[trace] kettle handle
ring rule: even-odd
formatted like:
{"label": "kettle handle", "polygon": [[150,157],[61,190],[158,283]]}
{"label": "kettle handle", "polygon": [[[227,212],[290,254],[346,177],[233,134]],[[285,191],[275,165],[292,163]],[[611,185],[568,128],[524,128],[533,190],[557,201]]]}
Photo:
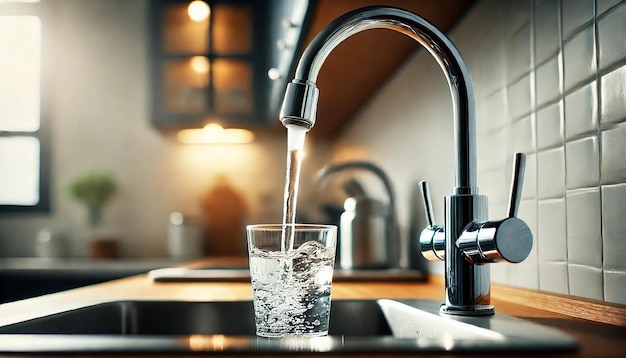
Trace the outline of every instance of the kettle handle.
{"label": "kettle handle", "polygon": [[327,177],[333,174],[349,169],[361,169],[374,173],[382,182],[389,198],[390,214],[389,220],[390,234],[390,238],[391,266],[394,268],[400,268],[400,244],[399,227],[397,219],[394,190],[390,179],[386,173],[378,166],[370,162],[364,161],[351,161],[337,164],[329,164],[322,168],[316,175],[316,181],[320,182]]}

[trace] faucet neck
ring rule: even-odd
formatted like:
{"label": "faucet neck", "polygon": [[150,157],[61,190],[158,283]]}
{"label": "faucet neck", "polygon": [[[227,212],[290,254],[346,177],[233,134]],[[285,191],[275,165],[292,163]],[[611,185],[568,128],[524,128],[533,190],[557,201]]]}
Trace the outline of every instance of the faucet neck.
{"label": "faucet neck", "polygon": [[315,83],[323,63],[333,49],[350,36],[366,30],[379,28],[388,29],[405,34],[420,43],[433,56],[446,76],[452,99],[454,124],[455,180],[454,194],[476,194],[476,147],[474,95],[469,71],[459,51],[449,38],[428,21],[409,11],[391,7],[379,7],[375,6],[355,10],[340,17],[324,28],[312,41],[303,53],[296,70],[295,78],[288,86],[281,112],[281,121],[285,124],[297,124],[310,128],[314,125],[318,95]]}

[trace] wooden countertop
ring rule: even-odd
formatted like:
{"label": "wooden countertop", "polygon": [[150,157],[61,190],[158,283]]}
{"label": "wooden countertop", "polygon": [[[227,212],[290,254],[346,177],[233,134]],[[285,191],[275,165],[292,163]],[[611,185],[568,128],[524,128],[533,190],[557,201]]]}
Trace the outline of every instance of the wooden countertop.
{"label": "wooden countertop", "polygon": [[[580,349],[577,353],[549,356],[584,357],[626,357],[626,306],[542,292],[503,286],[493,284],[492,289],[492,301],[498,312],[504,313],[558,329],[578,339],[580,343]],[[155,283],[146,275],[136,275],[128,278],[0,305],[0,326],[39,316],[92,304],[116,300],[162,300],[209,301],[250,300],[252,296],[250,283]],[[429,282],[415,283],[358,283],[342,282],[333,284],[332,293],[333,299],[375,299],[380,298],[403,299],[414,299],[418,298],[443,300],[443,279],[439,277],[432,277]],[[201,262],[194,265],[206,266],[211,264],[222,265],[225,261],[213,259]]]}

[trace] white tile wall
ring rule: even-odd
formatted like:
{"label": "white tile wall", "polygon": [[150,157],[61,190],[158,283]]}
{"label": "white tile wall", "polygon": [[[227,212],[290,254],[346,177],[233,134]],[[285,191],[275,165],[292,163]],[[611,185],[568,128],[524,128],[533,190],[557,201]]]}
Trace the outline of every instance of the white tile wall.
{"label": "white tile wall", "polygon": [[560,56],[554,56],[546,62],[538,66],[536,72],[536,96],[537,106],[542,106],[549,102],[554,101],[559,99],[561,93],[560,86],[560,76],[561,72],[559,68],[560,62]]}
{"label": "white tile wall", "polygon": [[530,33],[530,24],[527,22],[522,25],[510,38],[509,42],[507,44],[507,65],[508,75],[510,80],[516,80],[530,71],[531,61],[530,42],[531,38]]}
{"label": "white tile wall", "polygon": [[626,272],[622,271],[610,271],[605,269],[603,270],[604,286],[604,297],[605,301],[622,303],[626,302],[626,291],[624,288],[624,282],[626,282]]}
{"label": "white tile wall", "polygon": [[563,126],[561,102],[557,102],[542,109],[537,112],[537,144],[540,150],[555,146],[562,145],[563,141]]}
{"label": "white tile wall", "polygon": [[601,124],[606,124],[616,122],[622,122],[626,117],[626,105],[624,105],[624,94],[626,91],[626,64],[624,66],[601,77],[601,91],[602,95],[601,112]]}
{"label": "white tile wall", "polygon": [[600,177],[599,149],[596,135],[566,143],[566,180],[568,189],[573,189],[587,187],[593,187],[598,185]]}
{"label": "white tile wall", "polygon": [[544,151],[538,153],[538,199],[544,199],[564,197],[565,192],[565,172],[564,149],[561,145],[561,147]]}
{"label": "white tile wall", "polygon": [[511,268],[510,272],[509,281],[498,281],[501,282],[515,282],[515,285],[520,287],[532,289],[537,289],[539,286],[539,268],[537,262],[528,262],[524,261],[524,262],[518,264],[514,268],[511,263]]}
{"label": "white tile wall", "polygon": [[567,223],[567,255],[568,263],[588,266],[598,269],[602,269],[602,262],[603,258],[602,249],[603,245],[602,241],[601,222],[601,203],[600,190],[597,188],[593,188],[567,192],[567,215],[566,219]]}
{"label": "white tile wall", "polygon": [[484,112],[482,114],[490,119],[485,121],[479,125],[488,132],[502,128],[508,124],[507,109],[506,102],[507,104],[507,91],[501,89],[488,96],[484,101],[488,104],[483,108]]}
{"label": "white tile wall", "polygon": [[529,73],[511,84],[508,89],[508,94],[509,116],[513,119],[517,119],[522,116],[527,115],[531,112],[531,98],[530,83],[531,78]]}
{"label": "white tile wall", "polygon": [[[492,280],[496,282],[626,304],[626,94],[626,0],[536,0],[514,1],[483,0],[478,2],[450,35],[466,59],[472,75],[477,100],[478,182],[481,192],[489,196],[490,217],[499,217],[506,200],[511,157],[515,150],[527,153],[525,183],[519,215],[529,224],[534,236],[534,245],[530,257],[519,265],[492,265]],[[386,122],[399,125],[418,122],[420,130],[404,134],[405,140],[415,148],[409,152],[400,143],[369,144],[386,130],[383,125],[371,132],[349,131],[342,136],[347,143],[357,142],[373,153],[382,150],[398,154],[385,160],[385,165],[398,171],[390,174],[396,180],[410,162],[416,169],[415,183],[426,175],[432,189],[450,181],[451,171],[441,170],[449,165],[449,148],[442,148],[425,159],[416,154],[432,146],[433,130],[439,130],[442,121],[420,115],[451,104],[447,90],[435,93],[441,74],[417,79],[406,78],[407,68],[422,68],[433,60],[421,50],[369,106],[386,112]],[[400,95],[393,88],[419,92],[409,108],[398,108],[385,99]],[[356,119],[353,128],[380,121],[380,117],[365,110]],[[431,266],[441,275],[442,265]],[[414,182],[399,182],[399,186],[411,186]],[[439,162],[438,170],[426,169]],[[407,112],[415,112],[415,117],[407,118]]]}
{"label": "white tile wall", "polygon": [[534,116],[526,116],[518,120],[517,120],[511,124],[511,133],[510,131],[512,148],[516,151],[525,152],[531,151],[534,147],[536,139],[535,140],[534,120]]}
{"label": "white tile wall", "polygon": [[566,262],[539,262],[539,289],[564,294],[569,294],[568,268]]}
{"label": "white tile wall", "polygon": [[550,57],[555,57],[559,51],[561,41],[560,37],[559,18],[560,14],[559,10],[560,0],[547,0],[537,4],[534,11],[534,15],[535,31],[542,35],[535,38],[535,59],[536,63],[542,63]]}
{"label": "white tile wall", "polygon": [[[626,6],[619,6],[602,18],[598,20],[598,42],[600,43],[599,50],[599,68],[604,69],[613,64],[618,62],[626,56],[626,42],[623,35],[626,34],[626,10]],[[608,3],[609,1],[605,0],[597,2],[599,6],[602,3]]]}
{"label": "white tile wall", "polygon": [[[529,223],[535,237],[535,245],[530,257],[523,264],[511,266],[505,275],[497,275],[494,280],[516,285],[626,304],[626,222],[623,214],[626,210],[626,40],[626,1],[598,0],[537,1],[529,2],[526,10],[530,15],[532,68],[529,80],[525,80],[526,73],[515,72],[520,77],[510,76],[505,79],[512,139],[508,151],[522,150],[528,155],[523,207],[519,214]],[[476,22],[459,25],[458,33],[463,26],[473,27],[480,21],[487,21],[493,9],[486,11],[486,7],[499,6],[504,14],[510,5],[494,1],[483,1],[476,8]],[[522,42],[507,34],[506,19],[495,24],[503,34],[500,40],[509,43],[506,53],[526,53],[526,49],[514,49],[510,46],[524,46]],[[484,175],[496,176],[496,167]],[[478,98],[478,106],[490,104]],[[517,18],[521,9],[518,3],[515,8]],[[472,50],[460,45],[462,51]],[[481,86],[481,78],[475,84]],[[490,197],[491,201],[502,199]]]}
{"label": "white tile wall", "polygon": [[621,124],[613,128],[602,131],[602,158],[601,177],[603,183],[618,183],[626,181],[626,123],[621,123]]}
{"label": "white tile wall", "polygon": [[597,14],[600,15],[614,6],[619,3],[620,3],[620,0],[598,0],[597,3]]}
{"label": "white tile wall", "polygon": [[566,213],[565,198],[557,199],[543,200],[538,202],[538,232],[535,236],[538,245],[538,256],[540,261],[553,262],[565,262],[567,259]]}
{"label": "white tile wall", "polygon": [[596,73],[595,43],[594,28],[592,25],[588,25],[575,34],[569,39],[564,41],[563,57],[564,67],[564,91],[568,92],[581,84],[592,79]]}
{"label": "white tile wall", "polygon": [[585,266],[572,264],[568,264],[569,292],[570,294],[593,299],[602,300],[604,295],[603,292],[604,287],[603,286],[602,270],[596,268]]}
{"label": "white tile wall", "polygon": [[589,84],[569,94],[565,98],[565,116],[567,117],[565,134],[569,140],[577,135],[585,134],[595,131],[598,124],[597,87],[596,80]]}
{"label": "white tile wall", "polygon": [[594,11],[594,2],[587,0],[566,0],[562,2],[562,20],[563,26],[562,33],[567,36],[580,26],[592,20]]}
{"label": "white tile wall", "polygon": [[[609,270],[615,270],[626,271],[626,245],[623,244],[626,237],[626,220],[624,220],[624,204],[626,201],[626,184],[619,184],[617,185],[608,185],[602,187],[602,220],[603,242],[603,268]],[[622,289],[626,288],[623,284]]]}

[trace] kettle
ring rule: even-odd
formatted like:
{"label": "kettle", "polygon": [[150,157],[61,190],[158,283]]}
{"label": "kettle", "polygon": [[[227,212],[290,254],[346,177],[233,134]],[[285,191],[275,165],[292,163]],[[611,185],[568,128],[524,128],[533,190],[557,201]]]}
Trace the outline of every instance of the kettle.
{"label": "kettle", "polygon": [[326,166],[319,171],[317,177],[319,181],[333,174],[349,169],[362,169],[374,173],[383,183],[389,197],[388,204],[368,197],[360,184],[355,179],[351,179],[344,184],[343,188],[349,196],[344,203],[344,210],[339,219],[338,266],[343,269],[374,269],[395,268],[399,266],[399,239],[396,220],[393,190],[389,179],[382,169],[372,163],[359,161],[330,165]]}

